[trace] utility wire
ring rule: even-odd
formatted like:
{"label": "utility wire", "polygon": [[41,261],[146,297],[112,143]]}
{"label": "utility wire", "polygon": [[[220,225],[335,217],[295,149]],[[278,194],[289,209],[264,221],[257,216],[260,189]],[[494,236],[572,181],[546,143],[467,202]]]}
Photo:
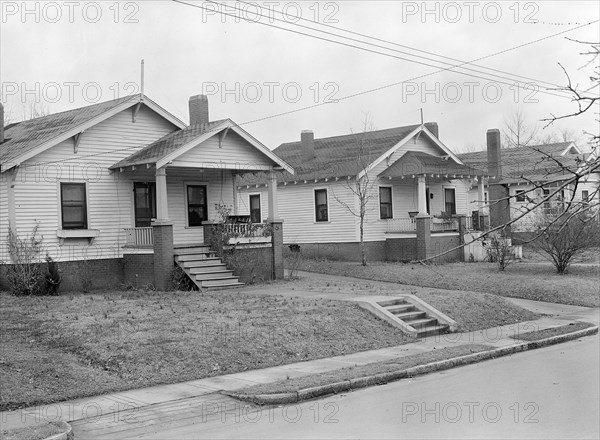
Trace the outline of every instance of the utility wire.
{"label": "utility wire", "polygon": [[[406,58],[358,46],[351,44],[333,40],[326,38],[267,23],[259,22],[258,23],[270,27],[282,30],[341,45],[354,48],[368,52],[423,65],[429,67],[439,69],[440,66],[413,60]],[[456,70],[464,65],[490,57],[486,56],[472,61],[465,62],[460,65],[451,65],[447,68],[443,68],[435,72],[452,71],[456,73],[476,78],[495,82],[513,87],[517,87],[531,92],[531,85],[522,85],[517,82],[510,82],[494,80],[488,77],[484,77]],[[205,6],[192,4],[179,0],[173,0],[171,1],[192,7],[215,12],[214,10],[206,8]],[[545,90],[534,90],[534,91],[550,95],[568,99],[572,99],[571,97],[555,93]],[[559,35],[600,21],[600,20],[588,23],[555,34],[551,36]],[[221,11],[215,11],[221,14],[237,18],[234,14]],[[433,61],[442,64],[450,64],[440,61],[435,60]],[[205,0],[209,3],[219,4],[210,0]],[[510,81],[515,81],[511,78],[504,78]],[[319,31],[318,29],[310,28],[308,29]],[[536,41],[540,41],[549,37],[546,37]],[[347,37],[340,36],[342,39]],[[394,49],[387,49],[392,51]]]}
{"label": "utility wire", "polygon": [[[412,46],[404,45],[391,41],[375,37],[348,29],[330,25],[325,23],[315,22],[299,16],[294,16],[298,19],[302,21],[316,24],[355,35],[418,52],[453,61],[460,64],[458,65],[471,64],[472,66],[504,74],[503,76],[492,74],[490,75],[499,76],[504,78],[508,75],[517,78],[521,78],[526,80],[549,85],[553,88],[562,87],[557,84],[500,70],[472,63],[468,63],[463,60],[453,58],[416,48]],[[366,44],[404,54],[411,56],[449,65],[452,63],[445,62],[403,51],[392,49],[388,47],[367,42],[367,41],[346,37],[338,34],[317,29],[310,26],[306,26],[269,16],[268,18],[274,20],[287,23],[304,28],[313,30],[335,36]],[[251,6],[256,6],[264,10],[270,10],[258,4],[252,4],[242,0],[236,0],[239,2]],[[273,9],[273,11],[284,17],[284,12]],[[474,69],[464,68],[479,73],[483,72]],[[205,1],[216,4],[216,2],[209,0]],[[256,14],[264,18],[264,14]]]}

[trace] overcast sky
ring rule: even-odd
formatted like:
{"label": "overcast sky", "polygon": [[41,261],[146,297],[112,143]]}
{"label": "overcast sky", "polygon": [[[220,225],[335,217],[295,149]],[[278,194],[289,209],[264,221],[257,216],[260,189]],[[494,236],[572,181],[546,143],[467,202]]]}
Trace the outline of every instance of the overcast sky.
{"label": "overcast sky", "polygon": [[[317,138],[360,131],[365,113],[369,113],[377,129],[420,123],[420,107],[426,121],[437,121],[441,139],[456,152],[484,145],[487,128],[503,128],[505,120],[519,108],[532,124],[553,114],[564,114],[576,110],[573,102],[548,88],[566,83],[559,61],[581,89],[588,88],[591,67],[579,70],[588,59],[579,54],[588,48],[564,38],[600,42],[600,1],[485,2],[317,1],[237,3],[188,2],[197,7],[166,1],[114,2],[1,2],[0,75],[2,101],[12,121],[23,119],[23,101],[36,101],[53,113],[139,92],[141,58],[145,60],[145,94],[183,121],[188,123],[187,99],[193,94],[208,93],[211,119],[231,118],[272,149],[284,142],[299,140],[301,129],[313,129]],[[556,124],[555,129],[571,129],[578,138],[583,130],[599,131],[592,113]],[[477,66],[465,65],[460,70],[468,75],[444,69],[475,59]],[[317,39],[271,27],[267,24],[321,37]],[[326,34],[295,26],[293,22],[338,35]],[[257,17],[258,5],[265,17]]]}

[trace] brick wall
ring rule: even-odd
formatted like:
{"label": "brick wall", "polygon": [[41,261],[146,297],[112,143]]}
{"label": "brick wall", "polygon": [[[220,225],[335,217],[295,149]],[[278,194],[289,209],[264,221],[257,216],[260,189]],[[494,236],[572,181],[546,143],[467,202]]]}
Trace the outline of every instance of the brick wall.
{"label": "brick wall", "polygon": [[273,280],[273,255],[270,243],[265,246],[253,245],[242,245],[235,246],[235,250],[226,250],[223,258],[229,269],[234,270],[234,275],[238,277],[241,282],[248,283]]}
{"label": "brick wall", "polygon": [[[324,259],[360,262],[360,242],[352,242],[350,243],[303,243],[299,245],[303,256],[309,258]],[[386,247],[385,241],[376,241],[374,242],[365,242],[365,248],[367,257],[367,261],[385,261]],[[284,245],[284,251],[286,255],[290,252],[289,248],[290,244]]]}
{"label": "brick wall", "polygon": [[406,262],[416,260],[417,252],[417,241],[416,237],[407,238],[391,238],[386,240],[385,245],[386,260],[394,262]]}
{"label": "brick wall", "polygon": [[154,255],[150,253],[145,254],[123,254],[123,283],[137,287],[143,287],[154,283]]}
{"label": "brick wall", "polygon": [[[445,235],[431,234],[431,248],[430,252],[432,256],[440,254],[456,247],[460,245],[460,237],[458,234],[452,235]],[[462,249],[461,247],[433,260],[436,263],[451,262],[460,261]]]}
{"label": "brick wall", "polygon": [[[84,282],[86,279],[90,281],[90,290],[117,288],[123,283],[124,275],[124,270],[123,259],[119,258],[113,259],[101,259],[95,260],[58,262],[58,267],[62,277],[62,281],[60,287],[59,292],[82,291]],[[7,264],[0,267],[0,289],[5,291],[9,289],[6,279]],[[39,263],[44,266],[41,271],[46,272],[46,263]]]}

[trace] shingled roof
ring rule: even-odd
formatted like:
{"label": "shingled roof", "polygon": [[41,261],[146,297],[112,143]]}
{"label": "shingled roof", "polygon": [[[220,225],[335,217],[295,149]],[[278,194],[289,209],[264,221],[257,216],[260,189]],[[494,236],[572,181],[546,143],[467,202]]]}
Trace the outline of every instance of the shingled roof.
{"label": "shingled roof", "polygon": [[[354,134],[350,134],[324,138],[314,139],[315,156],[310,160],[304,160],[300,141],[284,143],[272,151],[294,168],[295,175],[285,172],[278,173],[278,181],[283,182],[354,176],[361,172],[363,168],[357,159],[361,158],[360,162],[366,164],[371,163],[405,138],[421,125],[406,126]],[[263,184],[267,182],[266,176],[262,173],[244,175],[239,182],[240,185],[246,185]]]}
{"label": "shingled roof", "polygon": [[[537,181],[554,180],[573,175],[571,171],[576,171],[584,157],[580,154],[567,153],[562,155],[573,143],[569,142],[556,143],[505,149],[501,149],[502,179],[497,183],[508,183],[528,181]],[[487,171],[487,151],[481,151],[461,154],[457,155],[466,165]]]}
{"label": "shingled roof", "polygon": [[228,120],[223,118],[222,120],[212,121],[206,124],[197,124],[169,134],[136,152],[130,156],[118,162],[109,168],[113,169],[143,164],[154,163],[160,159],[174,151],[201,135],[209,132]]}
{"label": "shingled roof", "polygon": [[[67,135],[86,126],[97,118],[101,120],[104,115],[108,115],[119,107],[126,108],[140,102],[141,94],[133,95],[41,117],[7,125],[5,129],[5,140],[0,146],[0,164],[2,164],[2,171],[6,170],[6,166],[25,159],[39,148],[59,142]],[[176,125],[183,127],[183,123],[171,115],[144,95],[144,103],[167,117]]]}
{"label": "shingled roof", "polygon": [[412,151],[408,151],[402,157],[381,173],[381,177],[402,177],[423,174],[432,175],[440,177],[454,178],[482,176],[486,172],[470,166],[457,163],[453,160],[448,158],[433,156],[427,153]]}

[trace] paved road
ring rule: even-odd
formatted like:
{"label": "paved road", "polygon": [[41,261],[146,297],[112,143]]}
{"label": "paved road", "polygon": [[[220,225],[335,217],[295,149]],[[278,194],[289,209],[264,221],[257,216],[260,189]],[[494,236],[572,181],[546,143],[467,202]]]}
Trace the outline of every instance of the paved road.
{"label": "paved road", "polygon": [[600,338],[596,335],[571,342],[498,359],[347,394],[284,407],[258,409],[229,402],[222,405],[196,409],[194,415],[182,426],[165,426],[152,433],[148,432],[138,438],[173,439],[210,438],[441,438],[539,438],[543,439],[600,438],[599,402]]}

